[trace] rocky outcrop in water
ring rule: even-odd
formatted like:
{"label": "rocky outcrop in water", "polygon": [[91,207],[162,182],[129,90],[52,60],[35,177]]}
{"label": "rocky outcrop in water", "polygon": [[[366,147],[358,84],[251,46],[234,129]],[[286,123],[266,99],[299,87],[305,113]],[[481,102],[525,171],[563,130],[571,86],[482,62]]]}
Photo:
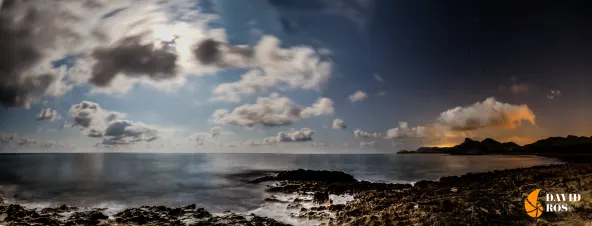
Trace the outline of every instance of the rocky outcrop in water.
{"label": "rocky outcrop in water", "polygon": [[311,170],[297,169],[299,170],[279,172],[276,176],[268,176],[256,179],[250,182],[253,183],[258,183],[268,181],[318,181],[338,183],[346,182],[356,182],[356,179],[351,175],[338,171],[323,171]]}

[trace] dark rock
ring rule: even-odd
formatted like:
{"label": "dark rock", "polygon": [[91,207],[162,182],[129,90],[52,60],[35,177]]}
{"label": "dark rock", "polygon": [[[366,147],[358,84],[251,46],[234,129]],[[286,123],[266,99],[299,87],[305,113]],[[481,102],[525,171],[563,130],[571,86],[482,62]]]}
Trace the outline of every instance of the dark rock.
{"label": "dark rock", "polygon": [[326,192],[316,192],[313,197],[313,202],[323,204],[329,202],[329,194]]}
{"label": "dark rock", "polygon": [[290,201],[286,201],[278,200],[275,196],[271,196],[273,197],[265,198],[264,201],[267,202],[283,203],[287,203]]}
{"label": "dark rock", "polygon": [[203,208],[199,208],[194,211],[193,216],[196,218],[205,218],[213,216],[207,211]]}
{"label": "dark rock", "polygon": [[352,175],[347,174],[343,172],[337,171],[323,171],[298,169],[298,170],[280,172],[275,177],[269,176],[260,178],[251,182],[256,183],[267,181],[312,181],[327,182],[336,183],[340,182],[344,183],[357,182]]}
{"label": "dark rock", "polygon": [[196,209],[196,205],[195,204],[191,204],[191,205],[184,206],[183,208],[184,210],[189,211]]}
{"label": "dark rock", "polygon": [[98,211],[88,211],[84,212],[76,212],[69,217],[67,223],[66,221],[66,225],[95,225],[99,224],[101,220],[109,219],[108,218],[108,217],[102,213]]}

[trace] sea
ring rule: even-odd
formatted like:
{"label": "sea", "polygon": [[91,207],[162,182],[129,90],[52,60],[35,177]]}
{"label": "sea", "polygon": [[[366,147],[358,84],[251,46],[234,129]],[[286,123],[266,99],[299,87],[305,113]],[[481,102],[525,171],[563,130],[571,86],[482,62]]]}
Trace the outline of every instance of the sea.
{"label": "sea", "polygon": [[481,172],[562,163],[554,159],[530,156],[510,156],[494,155],[456,156],[436,154],[289,154],[219,154],[185,153],[181,154],[131,153],[47,153],[45,154],[0,154],[0,194],[8,203],[16,203],[33,208],[55,207],[63,204],[81,207],[98,208],[107,208],[107,214],[117,212],[126,208],[150,205],[178,206],[194,204],[216,214],[229,210],[242,213],[255,213],[274,218],[286,218],[277,209],[264,201],[270,195],[265,192],[266,185],[249,184],[248,181],[283,170],[306,169],[342,171],[353,175],[356,179],[377,182],[402,183],[412,183],[423,180],[437,180],[442,176],[460,175],[472,172]]}

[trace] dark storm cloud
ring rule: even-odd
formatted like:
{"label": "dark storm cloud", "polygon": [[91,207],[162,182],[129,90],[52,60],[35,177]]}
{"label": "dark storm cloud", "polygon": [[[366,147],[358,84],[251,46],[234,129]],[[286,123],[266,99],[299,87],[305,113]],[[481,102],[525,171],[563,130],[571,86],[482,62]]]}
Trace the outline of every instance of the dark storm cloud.
{"label": "dark storm cloud", "polygon": [[195,56],[199,62],[205,65],[215,65],[221,67],[225,67],[240,66],[238,65],[234,65],[226,60],[226,56],[233,55],[239,58],[239,61],[244,62],[253,56],[251,47],[231,46],[226,43],[211,39],[207,39],[197,44],[193,52]]}
{"label": "dark storm cloud", "polygon": [[56,82],[60,82],[58,76],[50,73],[36,74],[30,70],[40,63],[54,46],[56,41],[61,37],[78,39],[78,36],[68,29],[60,27],[55,23],[57,19],[65,21],[75,19],[75,16],[62,12],[53,12],[45,11],[43,7],[48,7],[48,1],[41,5],[34,1],[14,0],[4,0],[0,11],[0,53],[3,57],[0,61],[0,104],[9,107],[21,107],[28,108],[30,103],[34,98],[50,92],[49,87]]}
{"label": "dark storm cloud", "polygon": [[165,48],[156,48],[154,44],[142,44],[139,36],[124,39],[116,46],[108,48],[100,48],[95,50],[92,55],[97,62],[93,67],[92,77],[90,78],[90,82],[97,86],[103,87],[108,86],[118,73],[123,73],[127,76],[135,77],[146,76],[154,80],[160,80],[169,79],[176,76],[177,67],[176,63],[178,56],[174,53],[170,52]]}

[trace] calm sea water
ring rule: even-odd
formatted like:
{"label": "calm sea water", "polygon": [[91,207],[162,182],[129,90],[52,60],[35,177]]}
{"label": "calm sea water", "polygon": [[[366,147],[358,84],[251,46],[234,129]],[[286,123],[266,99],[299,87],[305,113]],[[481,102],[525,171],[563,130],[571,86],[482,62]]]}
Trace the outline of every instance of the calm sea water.
{"label": "calm sea water", "polygon": [[337,170],[349,173],[362,180],[407,183],[423,180],[436,180],[443,176],[464,174],[470,172],[477,172],[558,163],[554,159],[520,156],[460,156],[438,155],[349,155],[230,154],[165,154],[81,153],[77,154],[0,154],[0,195],[9,201],[27,205],[52,206],[63,204],[90,207],[122,208],[146,205],[165,205],[174,206],[194,203],[213,212],[220,212],[225,210],[248,211],[261,207],[264,194],[262,185],[248,185],[246,181],[268,174],[272,171],[303,168],[310,169]]}

